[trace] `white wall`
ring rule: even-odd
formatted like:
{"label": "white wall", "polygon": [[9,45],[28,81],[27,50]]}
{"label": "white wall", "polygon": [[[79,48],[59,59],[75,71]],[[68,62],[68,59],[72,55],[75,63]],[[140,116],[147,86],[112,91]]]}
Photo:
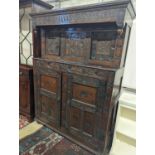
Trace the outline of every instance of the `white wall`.
{"label": "white wall", "polygon": [[128,50],[126,61],[124,76],[123,82],[123,86],[126,87],[136,89],[136,20],[133,21],[133,26],[132,26],[130,38]]}

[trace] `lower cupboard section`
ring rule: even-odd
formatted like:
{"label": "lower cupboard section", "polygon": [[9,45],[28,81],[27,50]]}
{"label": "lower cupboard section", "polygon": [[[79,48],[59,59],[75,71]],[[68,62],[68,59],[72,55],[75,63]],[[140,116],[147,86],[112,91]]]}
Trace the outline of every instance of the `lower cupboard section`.
{"label": "lower cupboard section", "polygon": [[110,104],[112,92],[111,84],[114,78],[111,73],[112,72],[102,71],[104,76],[97,77],[85,74],[77,74],[73,72],[68,72],[67,70],[55,69],[49,69],[46,65],[42,67],[37,67],[34,60],[35,95],[36,107],[36,119],[42,122],[56,131],[79,144],[79,145],[96,154],[106,154],[110,149],[112,141],[113,131],[115,121],[113,121],[115,116],[113,113],[117,110],[114,110],[115,106],[111,108]]}

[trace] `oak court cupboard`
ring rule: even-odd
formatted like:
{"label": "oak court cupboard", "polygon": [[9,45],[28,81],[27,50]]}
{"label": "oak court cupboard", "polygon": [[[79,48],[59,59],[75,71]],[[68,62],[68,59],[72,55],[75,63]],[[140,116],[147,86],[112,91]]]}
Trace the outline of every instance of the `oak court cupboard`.
{"label": "oak court cupboard", "polygon": [[120,95],[123,75],[132,21],[135,17],[135,10],[130,0],[121,0],[117,1],[111,1],[98,4],[62,9],[31,14],[33,27],[34,59],[33,58],[34,78],[36,120],[51,128],[55,131],[66,137],[77,144],[95,154],[99,155],[103,154],[104,155],[108,154],[112,144],[116,116],[118,104],[118,99]]}

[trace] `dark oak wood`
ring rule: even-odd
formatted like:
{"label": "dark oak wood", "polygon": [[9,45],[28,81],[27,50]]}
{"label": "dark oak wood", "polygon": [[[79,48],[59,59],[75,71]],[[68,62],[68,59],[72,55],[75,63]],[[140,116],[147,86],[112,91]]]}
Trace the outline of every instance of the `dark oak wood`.
{"label": "dark oak wood", "polygon": [[[35,95],[36,99],[36,118],[41,121],[45,124],[49,126],[53,127],[66,135],[70,136],[72,140],[75,139],[85,146],[85,148],[90,148],[98,152],[105,152],[108,146],[110,150],[110,148],[114,126],[114,122],[115,116],[112,116],[114,112],[117,107],[115,102],[117,101],[120,94],[121,88],[121,84],[123,73],[123,68],[115,70],[114,69],[94,68],[87,66],[80,66],[76,65],[57,62],[52,62],[51,60],[47,60],[36,58],[34,58]],[[56,120],[58,121],[58,125],[53,123],[50,117],[49,110],[54,111],[58,115],[54,115]],[[39,98],[43,95],[49,97],[52,96],[45,104],[41,103],[41,99]],[[46,106],[47,111],[45,117],[41,114],[39,110],[41,106]],[[57,107],[52,107],[53,101],[52,97],[57,100]],[[41,82],[42,79],[46,79],[48,81],[45,85],[45,81]],[[41,91],[40,86],[44,87],[45,91]],[[106,149],[104,150],[103,145]],[[55,93],[51,93],[51,91]],[[48,91],[45,90],[48,89]]]}
{"label": "dark oak wood", "polygon": [[19,72],[19,110],[20,114],[24,115],[25,116],[31,121],[33,120],[34,116],[34,94],[33,77],[33,67],[31,66],[24,65],[20,65]]}
{"label": "dark oak wood", "polygon": [[94,24],[74,25],[60,26],[42,27],[38,27],[34,29],[34,45],[35,57],[38,57],[46,59],[50,59],[58,61],[62,61],[81,64],[101,66],[111,68],[119,68],[124,66],[125,62],[126,55],[128,43],[129,39],[128,39],[130,28],[128,25],[125,25],[124,28],[120,29],[113,23],[104,24]]}
{"label": "dark oak wood", "polygon": [[[33,77],[33,68],[32,66],[24,65],[20,64],[21,62],[20,60],[19,65],[20,66],[19,71],[19,110],[20,114],[27,116],[27,117],[31,122],[33,119],[35,114],[34,113],[34,94]],[[19,0],[19,8],[24,10],[25,13],[25,10],[23,9],[27,8],[31,9],[31,12],[35,12],[42,11],[46,9],[50,9],[54,6],[52,6],[42,1],[38,0]],[[20,53],[19,54],[19,59],[20,59],[20,55],[23,51]],[[28,24],[32,23],[28,20],[29,23]],[[32,27],[32,25],[28,25],[31,27]],[[36,46],[35,43],[34,46]],[[45,98],[42,99],[45,100]],[[26,39],[26,36],[25,37]]]}
{"label": "dark oak wood", "polygon": [[62,25],[75,24],[79,24],[84,23],[82,24],[91,23],[102,23],[115,22],[119,27],[123,27],[125,23],[131,24],[132,23],[131,19],[135,18],[135,9],[133,5],[131,0],[119,0],[115,1],[116,0],[112,1],[95,4],[85,5],[84,6],[72,7],[64,9],[63,8],[61,9],[50,11],[41,12],[36,14],[31,14],[31,15],[33,18],[33,22],[34,26],[36,25],[40,26],[44,25],[48,26],[49,25]]}
{"label": "dark oak wood", "polygon": [[118,99],[120,95],[128,45],[132,20],[135,16],[135,11],[132,4],[129,0],[121,0],[113,2],[103,3],[99,5],[93,5],[50,11],[35,14],[31,14],[33,22],[34,57],[33,61],[34,67],[35,108],[36,112],[36,120],[46,125],[91,152],[98,155],[107,155],[111,148],[113,137],[118,105]]}

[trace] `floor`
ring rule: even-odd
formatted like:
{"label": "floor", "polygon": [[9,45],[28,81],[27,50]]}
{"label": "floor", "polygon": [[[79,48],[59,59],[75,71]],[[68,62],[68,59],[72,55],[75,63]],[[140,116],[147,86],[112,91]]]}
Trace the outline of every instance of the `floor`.
{"label": "floor", "polygon": [[19,116],[19,129],[21,129],[28,125],[29,123],[28,119],[24,116],[20,115]]}
{"label": "floor", "polygon": [[93,154],[84,149],[77,145],[73,143],[67,139],[56,133],[50,129],[34,121],[34,122],[31,123],[20,129],[19,136],[19,154],[22,155],[93,155]]}
{"label": "floor", "polygon": [[[19,122],[20,121],[19,125],[20,131],[20,141],[26,137],[29,137],[27,136],[31,135],[43,127],[43,125],[39,124],[36,122],[29,123],[27,119],[23,116],[20,116]],[[136,155],[136,152],[135,147],[132,146],[118,140],[116,140],[114,145],[110,153],[110,155]],[[74,144],[67,141],[63,142],[65,144],[61,144],[61,143],[57,146],[59,149],[60,152],[60,147],[63,145],[72,149],[74,150],[70,150],[70,151],[69,155],[93,155],[91,154],[86,151],[86,152],[82,150],[82,151],[80,150],[81,148]],[[62,137],[60,136],[59,138],[59,135],[57,138],[54,138],[58,140],[57,141],[61,140]],[[21,155],[32,155],[35,153],[29,154],[22,154],[21,152]],[[76,154],[74,154],[70,152],[72,151],[75,150]],[[32,150],[30,152],[34,151],[34,149],[30,149]],[[78,153],[81,151],[83,153]],[[61,155],[66,155],[65,153]],[[50,155],[52,155],[51,152]],[[57,155],[59,154],[54,154]],[[56,137],[56,135],[54,136]],[[39,155],[41,155],[40,153]]]}

